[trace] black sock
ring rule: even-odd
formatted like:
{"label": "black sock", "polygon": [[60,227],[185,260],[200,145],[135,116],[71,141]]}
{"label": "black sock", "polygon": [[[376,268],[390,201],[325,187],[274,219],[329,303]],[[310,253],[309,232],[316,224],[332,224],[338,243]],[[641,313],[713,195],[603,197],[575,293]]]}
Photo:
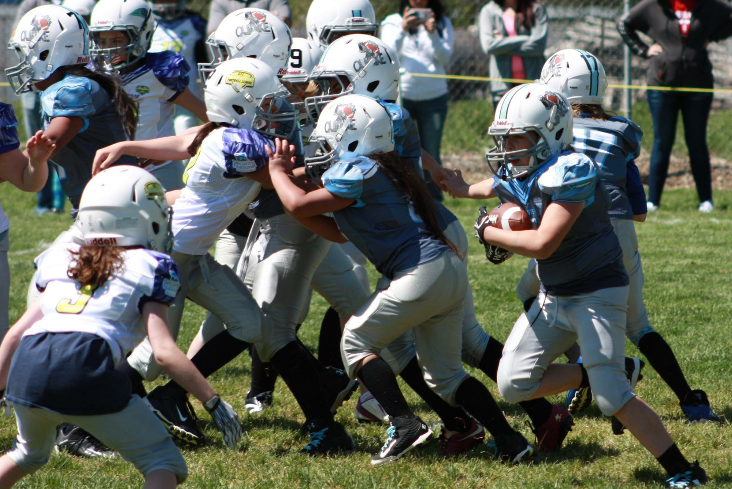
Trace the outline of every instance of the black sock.
{"label": "black sock", "polygon": [[687,471],[690,466],[690,464],[681,453],[676,444],[674,443],[660,456],[657,459],[666,471],[669,477],[672,477],[677,474]]}
{"label": "black sock", "polygon": [[468,377],[457,389],[455,397],[456,401],[471,415],[475,418],[494,436],[512,433],[514,430],[508,423],[503,414],[490,393],[484,385],[474,378]]}
{"label": "black sock", "polygon": [[299,341],[292,341],[282,348],[273,356],[271,361],[299,404],[307,420],[320,419],[326,422],[332,421],[333,417],[324,401],[324,396],[319,374],[311,355]]}
{"label": "black sock", "polygon": [[321,363],[326,366],[330,366],[344,370],[340,349],[340,341],[342,332],[340,322],[340,316],[331,306],[327,311],[322,320],[318,346],[318,358]]}
{"label": "black sock", "polygon": [[408,405],[399,387],[392,369],[382,358],[378,357],[363,365],[358,374],[359,378],[374,397],[391,417],[400,417],[415,418],[414,414]]}
{"label": "black sock", "polygon": [[[250,343],[235,338],[227,331],[225,330],[205,343],[201,349],[195,354],[191,361],[201,374],[206,378],[230,362],[249,347]],[[185,389],[174,381],[172,380],[165,386],[168,388],[179,389],[185,393]]]}
{"label": "black sock", "polygon": [[647,359],[650,364],[673,391],[682,404],[689,403],[694,403],[698,400],[693,396],[692,391],[686,380],[682,370],[671,348],[659,333],[653,332],[643,336],[639,342],[638,347],[641,352]]}
{"label": "black sock", "polygon": [[528,312],[536,299],[536,297],[531,297],[523,302],[523,305],[525,312]]}
{"label": "black sock", "polygon": [[132,393],[137,395],[142,398],[146,396],[147,392],[143,384],[143,378],[137,370],[135,370],[125,359],[121,364],[117,366],[116,370],[121,372],[125,374],[130,380],[132,385]]}
{"label": "black sock", "polygon": [[320,362],[306,346],[302,342],[298,337],[295,341],[299,342],[302,347],[310,358],[314,366],[319,373],[323,373],[323,372],[327,371],[327,367]]}
{"label": "black sock", "polygon": [[583,364],[577,364],[581,369],[582,378],[581,383],[578,387],[579,388],[585,388],[590,387],[590,384],[588,374]]}
{"label": "black sock", "polygon": [[441,419],[446,429],[453,431],[463,431],[470,426],[470,416],[460,407],[455,407],[451,406],[441,398],[428,386],[423,377],[422,371],[418,364],[416,357],[414,357],[401,372],[400,376],[427,404]]}
{"label": "black sock", "polygon": [[496,382],[497,377],[497,372],[503,349],[503,344],[491,336],[489,340],[483,355],[480,360],[479,367],[490,379]]}
{"label": "black sock", "polygon": [[278,374],[274,366],[269,362],[262,362],[254,345],[250,348],[251,358],[251,388],[248,397],[252,397],[264,392],[270,392],[274,390],[275,385]]}
{"label": "black sock", "polygon": [[526,412],[535,428],[539,428],[541,426],[548,420],[551,415],[552,409],[552,404],[544,398],[534,399],[534,400],[519,402],[519,406]]}

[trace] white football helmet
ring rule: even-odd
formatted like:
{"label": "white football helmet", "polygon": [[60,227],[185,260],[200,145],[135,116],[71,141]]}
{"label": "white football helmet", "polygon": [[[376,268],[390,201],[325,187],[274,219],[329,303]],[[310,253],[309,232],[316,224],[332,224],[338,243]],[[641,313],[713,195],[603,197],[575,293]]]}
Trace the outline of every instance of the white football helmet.
{"label": "white football helmet", "polygon": [[585,51],[577,49],[566,49],[557,52],[548,59],[543,66],[540,79],[536,82],[546,85],[551,89],[563,94],[570,103],[601,105],[608,85],[604,68],[598,59],[593,55]]}
{"label": "white football helmet", "polygon": [[90,17],[92,11],[96,3],[96,0],[64,0],[61,4],[61,6],[68,8],[74,11],[86,19]]}
{"label": "white football helmet", "polygon": [[247,58],[237,58],[222,62],[208,78],[204,90],[204,97],[209,121],[223,123],[236,127],[252,129],[269,137],[276,136],[289,139],[297,127],[296,118],[297,112],[287,100],[290,94],[280,82],[274,70],[263,61]]}
{"label": "white football helmet", "polygon": [[121,165],[108,168],[92,178],[84,189],[81,199],[77,218],[86,244],[91,245],[141,246],[150,249],[168,253],[172,247],[172,236],[170,228],[171,211],[166,201],[165,191],[157,178],[145,170],[134,166]]}
{"label": "white football helmet", "polygon": [[[570,105],[563,95],[553,91],[545,85],[534,83],[516,86],[503,96],[496,107],[494,119],[488,130],[488,135],[493,137],[496,145],[486,153],[486,159],[491,170],[500,178],[507,179],[524,177],[538,167],[540,163],[553,157],[566,150],[572,142],[573,119]],[[508,151],[507,146],[507,136],[515,134],[527,134],[533,142],[533,146],[525,150]],[[527,165],[518,165],[516,161],[528,157]]]}
{"label": "white football helmet", "polygon": [[399,91],[399,61],[383,41],[370,35],[354,34],[335,40],[325,51],[318,65],[312,70],[310,78],[319,85],[321,95],[306,99],[309,112],[318,114],[325,104],[346,94],[359,94],[386,101],[396,101]]}
{"label": "white football helmet", "polygon": [[[92,47],[90,51],[93,56],[99,56],[106,71],[120,70],[129,66],[141,59],[146,55],[151,43],[155,25],[150,5],[143,0],[100,0],[92,10],[90,29],[92,36]],[[101,48],[99,32],[120,31],[126,34],[129,40],[126,46],[119,48]],[[111,60],[116,55],[123,55],[127,55],[126,61],[113,65]]]}
{"label": "white football helmet", "polygon": [[18,64],[6,68],[5,72],[12,88],[18,94],[35,90],[33,83],[45,80],[62,66],[85,64],[89,63],[88,26],[81,16],[72,10],[59,6],[47,5],[32,9],[23,16],[15,27],[15,31],[8,43],[8,49],[14,50],[18,58]]}
{"label": "white football helmet", "polygon": [[279,75],[281,80],[287,81],[293,83],[303,83],[307,82],[311,72],[319,62],[324,51],[319,44],[304,38],[294,37],[292,41],[290,52],[289,60],[286,68],[280,70]]}
{"label": "white football helmet", "polygon": [[310,139],[310,144],[316,144],[316,156],[306,158],[306,172],[311,179],[317,181],[328,168],[346,153],[352,156],[368,155],[379,152],[389,152],[394,150],[393,127],[391,115],[383,105],[374,99],[366,96],[353,94],[344,96],[327,104],[324,108]]}
{"label": "white football helmet", "polygon": [[376,33],[379,27],[373,6],[369,0],[313,0],[309,8],[306,18],[306,27],[309,39],[319,43],[325,48],[334,40],[336,35],[344,35],[352,33]]}
{"label": "white football helmet", "polygon": [[210,34],[206,42],[212,61],[208,63],[198,63],[200,80],[204,83],[209,74],[224,60],[239,58],[252,58],[262,60],[277,72],[287,66],[292,38],[289,27],[279,18],[274,14],[266,10],[254,8],[244,8],[235,11],[225,17],[214,32]]}

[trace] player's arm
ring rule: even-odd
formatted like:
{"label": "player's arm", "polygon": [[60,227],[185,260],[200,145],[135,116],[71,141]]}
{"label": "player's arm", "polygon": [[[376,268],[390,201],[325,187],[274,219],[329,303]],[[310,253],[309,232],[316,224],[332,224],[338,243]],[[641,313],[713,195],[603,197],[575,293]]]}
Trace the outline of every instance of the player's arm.
{"label": "player's arm", "polygon": [[84,119],[81,117],[69,117],[59,116],[53,118],[44,132],[44,136],[52,143],[55,144],[55,148],[51,156],[52,157],[56,155],[62,149],[81,131],[84,125]]}
{"label": "player's arm", "polygon": [[100,149],[96,151],[92,169],[93,175],[105,169],[124,155],[129,155],[152,160],[159,160],[163,161],[172,160],[183,160],[191,157],[188,148],[195,138],[197,134],[185,134],[187,135],[173,136],[149,140],[135,141],[122,141]]}
{"label": "player's arm", "polygon": [[541,259],[549,258],[557,249],[585,207],[584,202],[552,202],[545,211],[538,229],[534,230],[514,231],[500,229],[490,226],[485,227],[483,234],[484,241],[518,254],[532,258]]}
{"label": "player's arm", "polygon": [[208,122],[205,103],[200,99],[194,95],[192,91],[188,88],[187,88],[174,99],[174,103],[190,111],[203,122]]}
{"label": "player's arm", "polygon": [[40,305],[40,300],[36,300],[26,311],[23,315],[7,332],[0,346],[0,391],[5,391],[12,358],[20,343],[22,336],[32,325],[43,317]]}
{"label": "player's arm", "polygon": [[490,178],[475,184],[469,185],[465,181],[460,170],[454,170],[451,177],[443,180],[442,183],[449,194],[454,198],[486,199],[495,197],[495,193],[493,189],[493,184],[494,180]]}
{"label": "player's arm", "polygon": [[44,135],[43,131],[39,131],[27,141],[25,154],[17,149],[4,153],[0,157],[0,179],[9,182],[21,190],[28,192],[38,192],[44,187],[48,177],[48,160],[57,147]]}
{"label": "player's arm", "polygon": [[335,219],[322,215],[307,217],[294,217],[298,222],[311,231],[330,241],[338,243],[346,243],[348,240],[340,231],[336,224]]}
{"label": "player's arm", "polygon": [[422,167],[428,171],[433,181],[443,190],[447,190],[443,183],[446,180],[453,176],[453,172],[440,166],[432,156],[423,149],[421,149],[422,152],[421,157]]}

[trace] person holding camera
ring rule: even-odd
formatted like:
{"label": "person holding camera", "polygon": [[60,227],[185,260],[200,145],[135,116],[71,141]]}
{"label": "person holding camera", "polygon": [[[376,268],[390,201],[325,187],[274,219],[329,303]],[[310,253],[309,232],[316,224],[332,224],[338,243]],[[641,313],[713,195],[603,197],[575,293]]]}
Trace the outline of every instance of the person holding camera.
{"label": "person holding camera", "polygon": [[491,0],[481,9],[478,20],[480,45],[484,53],[489,56],[489,71],[491,96],[495,107],[503,95],[518,83],[508,82],[503,79],[534,80],[539,78],[545,61],[544,54],[548,32],[548,20],[545,8],[538,0]]}
{"label": "person holding camera", "polygon": [[[440,152],[442,135],[447,113],[448,90],[447,79],[439,77],[419,77],[414,74],[444,75],[453,50],[453,27],[448,17],[444,15],[444,8],[439,0],[401,0],[400,11],[388,16],[381,24],[380,38],[397,53],[404,72],[401,77],[401,93],[403,106],[417,123],[422,148],[441,165]],[[429,174],[425,171],[425,179],[431,195],[438,200],[442,200],[442,191],[432,180]]]}

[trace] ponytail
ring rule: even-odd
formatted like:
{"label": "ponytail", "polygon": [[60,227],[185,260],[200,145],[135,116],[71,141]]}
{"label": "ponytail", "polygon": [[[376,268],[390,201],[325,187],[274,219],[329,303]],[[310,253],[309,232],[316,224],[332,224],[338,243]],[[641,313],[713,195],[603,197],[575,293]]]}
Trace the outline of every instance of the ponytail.
{"label": "ponytail", "polygon": [[596,104],[572,104],[573,117],[582,117],[585,113],[590,118],[605,121],[615,116],[605,111],[602,105]]}
{"label": "ponytail", "polygon": [[387,153],[375,153],[367,156],[375,161],[414,207],[416,211],[423,221],[428,231],[450,248],[455,254],[459,256],[457,248],[444,234],[439,225],[437,217],[437,213],[433,199],[423,181],[412,166],[401,159],[396,152],[392,151]]}
{"label": "ponytail", "polygon": [[71,251],[73,260],[70,264],[67,271],[67,276],[72,279],[76,280],[82,286],[90,286],[95,289],[101,286],[116,275],[122,272],[124,262],[122,256],[124,249],[118,246],[100,246],[82,245],[78,251]]}
{"label": "ponytail", "polygon": [[187,149],[188,152],[191,156],[195,156],[203,141],[210,133],[222,125],[220,123],[210,122],[206,122],[199,130],[196,136],[192,142]]}

